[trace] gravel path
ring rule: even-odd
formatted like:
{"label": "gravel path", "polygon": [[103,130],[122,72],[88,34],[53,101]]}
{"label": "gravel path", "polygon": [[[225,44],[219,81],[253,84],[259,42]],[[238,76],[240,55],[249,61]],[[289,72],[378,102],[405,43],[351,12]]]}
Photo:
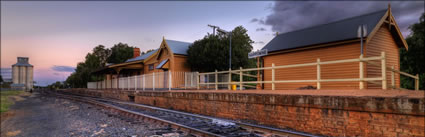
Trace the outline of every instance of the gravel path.
{"label": "gravel path", "polygon": [[32,96],[26,97],[12,106],[9,112],[12,116],[2,120],[1,125],[1,136],[44,137],[60,137],[81,136],[85,137],[100,136],[136,137],[162,135],[163,136],[180,136],[184,134],[179,131],[173,131],[171,128],[156,124],[133,119],[129,119],[112,114],[108,111],[102,109],[91,105],[74,101],[46,96],[41,95],[34,92]]}

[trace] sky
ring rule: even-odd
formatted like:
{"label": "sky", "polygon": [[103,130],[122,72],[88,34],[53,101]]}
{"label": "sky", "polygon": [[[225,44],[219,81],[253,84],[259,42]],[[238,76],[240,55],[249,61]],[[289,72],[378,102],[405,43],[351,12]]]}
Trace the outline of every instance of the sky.
{"label": "sky", "polygon": [[[206,25],[210,24],[218,26],[226,31],[241,25],[248,30],[248,34],[255,43],[253,44],[254,50],[260,49],[272,39],[276,32],[283,33],[334,21],[379,10],[387,9],[389,2],[381,1],[363,1],[359,2],[351,1],[252,1],[161,1],[127,1],[123,2],[115,1],[9,1],[1,1],[1,61],[2,75],[7,75],[9,69],[17,60],[18,55],[28,57],[30,64],[34,65],[34,80],[40,85],[46,85],[56,81],[62,81],[73,72],[78,62],[84,61],[85,55],[98,45],[109,47],[121,42],[138,47],[143,51],[158,47],[162,38],[190,42],[203,38],[208,33],[212,33],[212,29]],[[424,11],[424,1],[417,1],[399,2],[391,1],[392,11],[402,32],[405,37],[410,34],[408,26],[419,21],[419,17]]]}

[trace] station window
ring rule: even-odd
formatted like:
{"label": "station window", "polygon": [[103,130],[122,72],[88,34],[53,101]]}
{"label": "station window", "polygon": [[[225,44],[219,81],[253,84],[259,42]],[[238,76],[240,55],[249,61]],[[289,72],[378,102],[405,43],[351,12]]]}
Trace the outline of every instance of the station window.
{"label": "station window", "polygon": [[148,68],[149,66],[149,70],[154,70],[154,64],[149,64]]}

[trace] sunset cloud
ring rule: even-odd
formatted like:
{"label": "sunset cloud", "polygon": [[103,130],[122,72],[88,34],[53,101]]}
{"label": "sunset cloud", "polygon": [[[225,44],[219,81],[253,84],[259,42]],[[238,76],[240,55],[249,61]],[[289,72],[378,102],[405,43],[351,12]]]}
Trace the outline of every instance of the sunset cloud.
{"label": "sunset cloud", "polygon": [[55,66],[57,65],[51,67],[51,69],[55,71],[64,72],[74,72],[75,71],[75,67],[67,66]]}

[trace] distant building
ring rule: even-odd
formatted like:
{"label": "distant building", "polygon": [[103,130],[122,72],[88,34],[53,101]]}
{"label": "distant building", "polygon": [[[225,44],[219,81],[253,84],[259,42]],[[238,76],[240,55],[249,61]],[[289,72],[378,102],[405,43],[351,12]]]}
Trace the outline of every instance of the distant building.
{"label": "distant building", "polygon": [[29,90],[33,89],[33,65],[29,64],[29,58],[27,57],[18,57],[17,59],[17,63],[13,65],[12,66],[12,81],[11,88],[16,89]]}

